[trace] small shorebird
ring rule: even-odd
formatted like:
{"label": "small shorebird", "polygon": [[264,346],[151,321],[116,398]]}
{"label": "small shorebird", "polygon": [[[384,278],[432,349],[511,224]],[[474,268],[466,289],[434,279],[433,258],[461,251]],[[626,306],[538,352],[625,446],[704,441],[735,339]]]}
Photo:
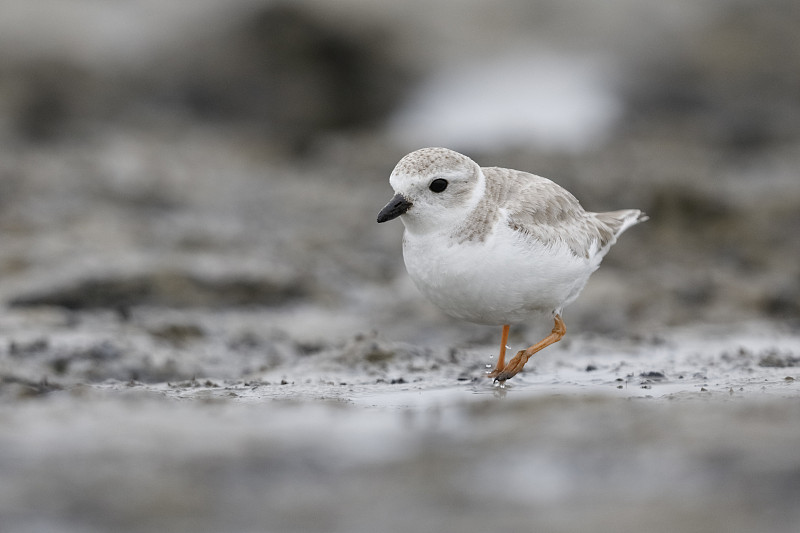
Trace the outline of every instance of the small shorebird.
{"label": "small shorebird", "polygon": [[[641,210],[631,209],[600,213],[586,212],[574,196],[551,180],[525,172],[497,167],[482,168],[468,157],[445,148],[423,148],[402,158],[391,174],[390,183],[396,194],[378,214],[378,223],[399,217],[404,224],[403,255],[408,273],[419,290],[448,315],[475,323],[502,326],[502,339],[497,365],[488,375],[498,383],[517,375],[533,354],[561,339],[567,330],[561,316],[564,307],[576,299],[591,275],[622,232],[647,218]],[[552,332],[541,341],[518,353],[506,364],[505,355],[509,327],[543,313],[551,313],[554,321]]]}

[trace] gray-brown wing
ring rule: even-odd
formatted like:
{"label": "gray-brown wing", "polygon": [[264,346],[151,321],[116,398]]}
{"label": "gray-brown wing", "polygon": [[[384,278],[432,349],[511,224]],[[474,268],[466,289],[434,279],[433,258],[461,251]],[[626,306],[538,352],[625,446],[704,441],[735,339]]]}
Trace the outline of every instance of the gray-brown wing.
{"label": "gray-brown wing", "polygon": [[492,167],[483,169],[487,179],[487,193],[493,196],[497,202],[508,210],[508,224],[513,229],[546,244],[559,242],[567,245],[578,257],[589,257],[593,242],[597,242],[597,249],[602,249],[612,243],[622,223],[617,224],[616,219],[612,217],[599,218],[595,213],[586,212],[575,197],[565,189],[548,179],[524,172]]}

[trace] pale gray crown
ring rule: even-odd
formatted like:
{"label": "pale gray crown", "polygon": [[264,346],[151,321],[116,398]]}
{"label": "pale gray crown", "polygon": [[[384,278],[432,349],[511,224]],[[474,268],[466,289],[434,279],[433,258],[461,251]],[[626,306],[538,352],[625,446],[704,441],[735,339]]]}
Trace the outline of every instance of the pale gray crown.
{"label": "pale gray crown", "polygon": [[407,175],[431,175],[439,173],[451,173],[455,171],[462,170],[468,171],[471,168],[477,166],[471,159],[464,155],[449,149],[436,147],[420,149],[410,153],[401,159],[396,166],[394,172]]}

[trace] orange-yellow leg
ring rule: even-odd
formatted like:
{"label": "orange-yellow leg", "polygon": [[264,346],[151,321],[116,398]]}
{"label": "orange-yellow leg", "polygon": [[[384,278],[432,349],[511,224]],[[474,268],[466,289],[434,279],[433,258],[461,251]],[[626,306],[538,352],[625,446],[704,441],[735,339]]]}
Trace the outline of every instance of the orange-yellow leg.
{"label": "orange-yellow leg", "polygon": [[554,318],[555,325],[550,334],[538,343],[524,350],[518,352],[501,371],[498,371],[500,361],[498,361],[498,367],[488,376],[494,378],[495,381],[503,382],[520,372],[531,356],[546,347],[562,339],[566,332],[566,327],[560,316],[557,313]]}
{"label": "orange-yellow leg", "polygon": [[510,325],[505,325],[503,326],[500,350],[498,360],[496,365],[493,371],[488,374],[488,376],[493,378],[500,373],[504,369],[505,365],[505,353],[506,351],[508,338]]}

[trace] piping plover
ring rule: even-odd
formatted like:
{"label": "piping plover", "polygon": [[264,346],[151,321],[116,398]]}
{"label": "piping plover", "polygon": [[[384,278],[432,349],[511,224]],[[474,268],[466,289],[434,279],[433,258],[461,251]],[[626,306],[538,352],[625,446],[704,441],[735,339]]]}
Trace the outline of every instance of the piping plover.
{"label": "piping plover", "polygon": [[[445,148],[423,148],[407,155],[395,166],[389,181],[396,194],[378,214],[379,223],[399,217],[404,224],[403,255],[408,274],[421,292],[446,313],[456,318],[476,323],[503,326],[498,365],[487,375],[501,383],[518,373],[533,354],[561,339],[567,331],[561,316],[564,307],[577,298],[590,276],[622,232],[647,218],[641,210],[633,209],[596,213],[585,211],[573,195],[549,179],[516,170],[494,167],[483,168],[466,156]],[[544,312],[552,314],[555,325],[547,337],[505,362],[505,353],[509,327]]]}

